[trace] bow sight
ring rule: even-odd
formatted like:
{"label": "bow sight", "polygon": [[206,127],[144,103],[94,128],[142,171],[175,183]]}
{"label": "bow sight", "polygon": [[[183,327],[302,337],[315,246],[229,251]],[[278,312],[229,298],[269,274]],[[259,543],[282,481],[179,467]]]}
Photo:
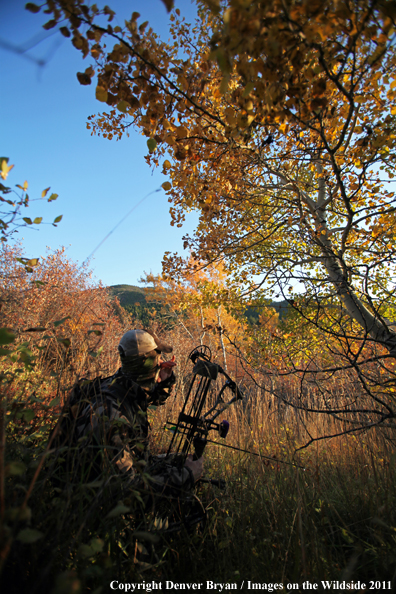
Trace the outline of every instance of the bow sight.
{"label": "bow sight", "polygon": [[[218,431],[220,437],[226,438],[229,428],[228,420],[222,420],[219,424],[214,420],[233,403],[244,398],[236,384],[219,364],[211,362],[211,352],[209,347],[203,345],[196,348],[188,355],[194,365],[193,370],[193,375],[183,407],[176,424],[168,421],[166,425],[174,433],[167,453],[167,457],[176,455],[175,458],[182,467],[193,446],[194,450],[194,459],[201,457],[205,448],[209,431]],[[211,382],[216,381],[219,375],[225,376],[225,381],[220,390],[213,405],[205,413],[205,407]],[[227,401],[222,398],[227,389],[231,391],[234,396]]]}

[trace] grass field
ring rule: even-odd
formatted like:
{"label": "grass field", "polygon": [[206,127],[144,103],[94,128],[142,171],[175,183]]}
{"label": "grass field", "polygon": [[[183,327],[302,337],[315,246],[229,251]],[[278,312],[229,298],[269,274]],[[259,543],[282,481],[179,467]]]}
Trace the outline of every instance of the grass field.
{"label": "grass field", "polygon": [[[2,580],[7,592],[109,592],[111,581],[132,582],[218,583],[245,589],[274,584],[302,586],[304,582],[318,583],[322,591],[321,581],[380,582],[386,588],[395,581],[396,553],[395,454],[381,430],[318,442],[294,455],[297,446],[303,444],[305,435],[334,430],[333,420],[297,416],[290,410],[273,410],[265,393],[257,395],[249,408],[240,403],[226,412],[231,428],[226,443],[263,454],[263,458],[208,444],[205,456],[206,476],[226,479],[224,491],[207,484],[197,488],[197,494],[206,510],[206,520],[189,533],[182,531],[169,535],[136,537],[139,505],[135,497],[117,485],[106,491],[102,485],[79,485],[70,491],[57,489],[48,478],[49,469],[45,467],[34,477],[45,443],[45,434],[51,422],[52,408],[27,423],[21,416],[9,424],[6,458],[14,464],[2,490],[2,556],[7,558],[3,568]],[[165,451],[169,438],[162,428],[181,406],[180,397],[151,412],[152,452]],[[18,521],[18,511],[29,490],[27,504]]]}

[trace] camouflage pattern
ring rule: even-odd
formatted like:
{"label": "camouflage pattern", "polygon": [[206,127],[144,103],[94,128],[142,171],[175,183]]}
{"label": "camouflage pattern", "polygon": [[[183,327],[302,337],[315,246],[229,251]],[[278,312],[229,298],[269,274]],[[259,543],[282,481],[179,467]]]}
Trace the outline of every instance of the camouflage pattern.
{"label": "camouflage pattern", "polygon": [[159,364],[160,354],[154,350],[154,351],[142,356],[131,358],[121,358],[122,366],[122,373],[126,376],[133,378],[139,385],[146,385],[155,384],[160,372],[160,366]]}
{"label": "camouflage pattern", "polygon": [[[86,396],[80,401],[78,409],[73,411],[73,403],[65,410],[71,419],[75,415],[73,431],[76,448],[70,448],[66,434],[64,444],[68,446],[62,455],[68,457],[68,481],[74,475],[78,481],[87,481],[96,480],[105,471],[106,477],[111,479],[111,475],[122,475],[126,483],[133,487],[146,485],[151,491],[167,493],[171,490],[181,490],[191,488],[194,482],[191,471],[186,468],[176,466],[161,456],[152,457],[149,452],[148,441],[149,424],[147,417],[147,409],[149,405],[162,405],[168,397],[175,381],[174,374],[162,383],[147,382],[142,386],[120,369],[116,374],[97,383],[97,389]],[[62,433],[57,438],[57,448],[62,447]],[[63,432],[67,433],[67,426],[63,420]]]}

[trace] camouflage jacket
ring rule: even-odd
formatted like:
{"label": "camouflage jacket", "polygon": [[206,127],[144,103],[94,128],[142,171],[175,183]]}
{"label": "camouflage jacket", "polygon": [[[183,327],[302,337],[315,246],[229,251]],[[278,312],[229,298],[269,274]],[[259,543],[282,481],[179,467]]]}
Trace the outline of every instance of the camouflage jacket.
{"label": "camouflage jacket", "polygon": [[[120,475],[132,486],[144,486],[156,492],[189,489],[194,483],[191,471],[187,467],[178,468],[163,456],[150,456],[148,441],[149,424],[147,417],[148,405],[162,405],[168,397],[175,381],[174,374],[168,379],[149,388],[143,388],[131,378],[124,375],[120,369],[112,376],[100,382],[100,390],[83,399],[75,419],[73,429],[76,445],[79,477],[83,476],[85,481],[94,480],[106,470],[106,476]],[[77,463],[72,466],[77,469]]]}

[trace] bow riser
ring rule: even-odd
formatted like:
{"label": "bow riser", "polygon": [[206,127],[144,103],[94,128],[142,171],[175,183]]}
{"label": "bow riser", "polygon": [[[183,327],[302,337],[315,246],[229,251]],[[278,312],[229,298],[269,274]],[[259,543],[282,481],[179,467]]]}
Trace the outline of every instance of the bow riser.
{"label": "bow riser", "polygon": [[[226,438],[229,428],[229,422],[225,420],[215,424],[214,420],[233,403],[242,399],[242,395],[235,383],[220,366],[210,362],[210,348],[202,346],[195,349],[189,356],[190,360],[194,363],[193,376],[183,407],[179,415],[176,425],[168,421],[165,426],[172,426],[173,435],[167,455],[181,454],[184,461],[193,446],[195,451],[194,457],[199,458],[202,454],[206,445],[209,431],[217,431],[222,438]],[[216,398],[215,404],[204,414],[203,413],[212,381],[216,380],[219,374],[225,375],[226,381]],[[222,394],[229,388],[234,395],[228,402],[224,402]],[[180,460],[180,456],[175,457]]]}

